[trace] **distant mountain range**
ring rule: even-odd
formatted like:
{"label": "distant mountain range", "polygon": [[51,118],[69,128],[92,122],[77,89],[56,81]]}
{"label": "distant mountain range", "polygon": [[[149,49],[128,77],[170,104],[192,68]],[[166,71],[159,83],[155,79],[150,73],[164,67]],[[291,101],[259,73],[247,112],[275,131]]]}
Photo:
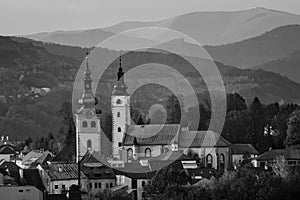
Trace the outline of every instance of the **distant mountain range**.
{"label": "distant mountain range", "polygon": [[300,83],[300,50],[281,58],[262,64],[257,66],[256,69],[262,69],[266,71],[270,71],[275,72],[284,76],[285,76],[294,81]]}
{"label": "distant mountain range", "polygon": [[[59,31],[47,33],[39,33],[31,35],[27,35],[26,37],[37,40],[75,46],[79,46],[86,47],[95,46],[107,38],[117,33],[131,29],[152,26],[172,29],[183,33],[195,39],[202,45],[218,45],[231,43],[257,36],[265,32],[280,26],[291,24],[300,24],[300,16],[294,14],[262,8],[254,8],[254,9],[226,12],[195,12],[182,15],[163,20],[148,22],[124,22],[108,27],[89,30],[63,31]],[[128,38],[134,42],[141,42],[146,44],[153,41],[153,38],[146,38],[141,33]],[[158,43],[162,41],[154,41]]]}

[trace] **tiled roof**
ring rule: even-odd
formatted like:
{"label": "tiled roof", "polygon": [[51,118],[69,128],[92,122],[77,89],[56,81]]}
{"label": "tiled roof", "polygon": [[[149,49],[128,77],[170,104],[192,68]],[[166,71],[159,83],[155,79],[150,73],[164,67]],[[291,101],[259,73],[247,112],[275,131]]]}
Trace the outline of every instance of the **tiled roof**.
{"label": "tiled roof", "polygon": [[[52,181],[57,180],[64,180],[77,179],[78,177],[78,164],[76,163],[51,163],[45,167],[45,170],[49,177]],[[80,177],[85,178],[85,176],[82,172]]]}
{"label": "tiled roof", "polygon": [[182,153],[184,152],[178,151],[169,151],[167,152],[162,154],[157,157],[155,157],[151,160],[167,161],[184,160],[189,160],[189,158],[184,154]]}
{"label": "tiled roof", "polygon": [[39,165],[39,164],[41,165],[45,165],[47,161],[49,161],[54,157],[53,154],[48,151],[47,151],[43,153],[43,155],[33,162],[31,165],[35,167]]}
{"label": "tiled roof", "polygon": [[0,154],[15,154],[16,153],[14,149],[11,145],[4,145],[0,147]]}
{"label": "tiled roof", "polygon": [[231,153],[234,154],[256,154],[257,156],[258,152],[251,144],[232,144],[230,147]]}
{"label": "tiled roof", "polygon": [[116,175],[122,175],[126,176],[130,178],[139,179],[148,179],[152,178],[155,173],[155,172],[151,170],[149,166],[142,166],[139,161],[135,161],[131,163],[125,163],[125,166],[121,168],[117,168],[113,169]]}
{"label": "tiled roof", "polygon": [[113,179],[115,178],[114,171],[109,167],[110,165],[109,164],[99,153],[95,152],[89,153],[91,152],[87,152],[83,157],[81,161],[81,169],[84,174],[90,179]]}
{"label": "tiled roof", "polygon": [[37,150],[33,150],[31,151],[25,155],[22,159],[22,163],[24,164],[26,163],[30,163],[30,164],[34,161],[43,156],[43,154],[48,152],[49,151],[44,152]]}
{"label": "tiled roof", "polygon": [[124,138],[123,143],[125,145],[134,145],[134,141],[136,136],[136,140],[139,145],[154,145],[163,144],[161,145],[171,144],[171,143],[175,136],[179,133],[180,129],[180,125],[178,124],[151,124],[149,125],[130,125],[127,130],[127,133]]}
{"label": "tiled roof", "polygon": [[273,149],[271,150],[266,152],[257,157],[258,162],[259,161],[276,160],[277,157],[282,156],[287,160],[300,160],[300,149]]}
{"label": "tiled roof", "polygon": [[191,148],[210,147],[227,147],[231,144],[230,143],[217,133],[213,131],[183,131],[179,136],[178,140],[179,148]]}
{"label": "tiled roof", "polygon": [[1,170],[2,169],[11,171],[15,171],[19,173],[19,171],[20,167],[13,162],[6,161],[4,162],[0,165]]}

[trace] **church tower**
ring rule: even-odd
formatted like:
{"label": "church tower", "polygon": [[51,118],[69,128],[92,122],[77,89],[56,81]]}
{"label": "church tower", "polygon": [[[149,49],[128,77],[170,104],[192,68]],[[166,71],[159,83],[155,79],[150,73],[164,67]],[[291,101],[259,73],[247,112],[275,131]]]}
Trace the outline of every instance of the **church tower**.
{"label": "church tower", "polygon": [[125,85],[124,78],[124,72],[123,72],[121,56],[120,55],[119,62],[119,69],[117,75],[117,81],[112,93],[111,98],[112,117],[112,121],[113,125],[112,130],[113,138],[112,136],[113,144],[112,150],[114,158],[115,157],[120,158],[120,147],[127,127],[130,123],[131,118],[130,117],[130,96],[127,91],[127,86]]}
{"label": "church tower", "polygon": [[101,136],[100,117],[95,108],[97,101],[92,91],[92,83],[91,72],[89,68],[88,58],[88,54],[87,52],[86,63],[86,69],[84,73],[84,91],[82,97],[79,101],[81,107],[75,115],[76,121],[76,153],[77,151],[76,161],[80,160],[87,151],[95,151],[101,153]]}

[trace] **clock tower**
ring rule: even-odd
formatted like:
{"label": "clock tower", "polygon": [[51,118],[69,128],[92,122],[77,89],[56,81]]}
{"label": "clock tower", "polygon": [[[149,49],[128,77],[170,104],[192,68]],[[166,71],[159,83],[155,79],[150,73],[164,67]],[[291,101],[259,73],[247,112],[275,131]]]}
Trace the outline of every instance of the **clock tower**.
{"label": "clock tower", "polygon": [[111,97],[112,119],[112,141],[113,143],[112,148],[113,156],[117,158],[120,158],[120,152],[123,138],[126,131],[127,127],[130,123],[131,118],[130,115],[130,96],[128,92],[127,91],[127,86],[125,85],[124,78],[124,72],[123,72],[121,56],[120,55],[119,62],[119,69],[117,75],[117,81],[113,89],[113,91]]}
{"label": "clock tower", "polygon": [[95,151],[101,153],[101,136],[100,117],[98,113],[95,108],[97,101],[92,91],[92,83],[91,72],[89,68],[88,59],[88,54],[87,52],[86,63],[86,69],[84,73],[84,91],[79,103],[81,106],[75,115],[76,121],[76,151],[77,155],[76,157],[77,161],[81,159],[87,151]]}

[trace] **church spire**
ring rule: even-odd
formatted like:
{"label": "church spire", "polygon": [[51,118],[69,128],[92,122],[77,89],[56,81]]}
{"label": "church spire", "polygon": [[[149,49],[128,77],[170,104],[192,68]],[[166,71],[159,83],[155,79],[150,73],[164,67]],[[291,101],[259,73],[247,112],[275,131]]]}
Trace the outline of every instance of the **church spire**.
{"label": "church spire", "polygon": [[85,57],[86,64],[86,68],[84,72],[84,92],[80,101],[80,102],[85,108],[89,107],[93,107],[95,104],[95,100],[94,96],[92,92],[92,83],[91,72],[89,68],[89,63],[88,59],[89,57],[89,51],[87,51],[86,54],[86,59]]}
{"label": "church spire", "polygon": [[123,70],[122,63],[122,57],[120,53],[119,60],[119,66],[117,76],[117,81],[115,86],[114,87],[113,91],[113,95],[130,95],[127,92],[127,86],[125,85],[124,78],[124,74],[125,74]]}

